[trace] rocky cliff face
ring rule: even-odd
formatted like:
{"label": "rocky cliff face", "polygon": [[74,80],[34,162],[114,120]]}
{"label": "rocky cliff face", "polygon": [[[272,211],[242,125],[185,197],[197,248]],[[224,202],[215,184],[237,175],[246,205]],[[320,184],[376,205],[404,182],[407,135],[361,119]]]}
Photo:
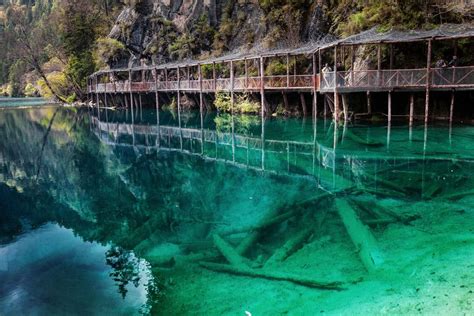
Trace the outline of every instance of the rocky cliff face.
{"label": "rocky cliff face", "polygon": [[300,1],[298,8],[293,8],[290,4],[280,7],[273,8],[260,4],[266,1],[252,0],[141,0],[125,8],[118,17],[114,26],[109,36],[124,43],[132,55],[129,61],[121,60],[121,66],[125,66],[127,62],[137,64],[143,59],[158,63],[210,54],[220,54],[238,49],[244,49],[257,45],[271,46],[282,45],[293,45],[299,41],[316,40],[327,33],[325,14],[319,1]]}

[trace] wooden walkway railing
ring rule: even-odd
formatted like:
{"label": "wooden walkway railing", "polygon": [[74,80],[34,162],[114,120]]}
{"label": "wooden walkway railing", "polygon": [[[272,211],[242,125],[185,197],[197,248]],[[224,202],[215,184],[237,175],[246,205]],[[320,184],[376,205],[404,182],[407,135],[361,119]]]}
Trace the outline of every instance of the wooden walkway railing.
{"label": "wooden walkway railing", "polygon": [[379,70],[343,71],[337,72],[323,73],[320,85],[320,92],[330,92],[337,88],[340,92],[349,91],[364,91],[402,89],[425,89],[427,83],[427,74],[430,74],[429,86],[431,90],[436,89],[470,89],[474,88],[474,66],[468,67],[442,68],[432,68],[429,72],[425,69],[411,69]]}

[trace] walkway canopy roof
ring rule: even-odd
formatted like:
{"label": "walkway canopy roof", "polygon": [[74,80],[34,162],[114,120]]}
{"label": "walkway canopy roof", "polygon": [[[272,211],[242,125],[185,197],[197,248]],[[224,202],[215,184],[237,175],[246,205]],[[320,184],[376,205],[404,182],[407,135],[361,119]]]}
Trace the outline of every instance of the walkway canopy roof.
{"label": "walkway canopy roof", "polygon": [[[268,57],[292,55],[307,55],[312,54],[320,50],[336,46],[343,46],[386,43],[402,43],[422,41],[432,39],[442,40],[463,38],[474,37],[474,24],[444,24],[435,29],[427,30],[416,30],[404,31],[392,30],[385,32],[379,32],[378,27],[374,27],[366,31],[342,39],[338,39],[332,36],[328,36],[316,42],[307,43],[297,48],[284,48],[264,49],[258,47],[245,51],[235,51],[224,56],[217,57],[204,60],[184,60],[162,64],[155,67],[158,69],[174,69],[181,67],[196,66],[200,64],[204,64],[221,63],[233,61],[241,61],[247,59],[257,59],[261,57]],[[129,69],[118,69],[102,70],[92,75],[104,73],[122,71],[128,71]],[[155,66],[141,66],[132,68],[135,70],[140,70],[153,69]]]}

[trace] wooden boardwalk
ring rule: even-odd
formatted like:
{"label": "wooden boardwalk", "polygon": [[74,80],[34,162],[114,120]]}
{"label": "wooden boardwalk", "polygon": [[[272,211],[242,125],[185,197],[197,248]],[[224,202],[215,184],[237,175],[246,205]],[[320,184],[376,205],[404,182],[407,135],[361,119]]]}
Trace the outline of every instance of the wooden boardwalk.
{"label": "wooden boardwalk", "polygon": [[[309,92],[315,90],[321,93],[332,93],[336,88],[340,93],[349,92],[386,91],[425,91],[428,73],[431,90],[474,90],[474,66],[467,67],[445,68],[419,69],[369,70],[332,72],[323,74],[309,75],[271,76],[263,76],[263,89],[268,92],[298,91]],[[177,80],[161,81],[147,80],[138,82],[134,81],[116,81],[98,84],[89,86],[89,93],[142,93],[167,92],[174,93],[178,91],[199,93],[232,92],[259,92],[262,88],[262,77],[236,77],[233,81],[229,78],[194,80]],[[115,78],[115,71],[111,71],[110,76]],[[155,68],[146,68],[146,71],[155,71]],[[141,68],[137,70],[130,69],[131,72],[145,70]]]}
{"label": "wooden boardwalk", "polygon": [[[130,95],[124,99],[125,106],[134,107],[134,95],[154,93],[157,107],[160,93],[176,93],[178,106],[180,108],[180,96],[184,93],[200,93],[199,108],[203,111],[203,94],[214,94],[220,92],[227,92],[231,94],[231,103],[234,104],[234,93],[260,93],[261,115],[269,114],[265,98],[266,93],[279,93],[284,95],[288,92],[312,93],[312,114],[314,118],[320,113],[328,114],[328,106],[334,120],[340,120],[342,113],[345,121],[349,119],[349,110],[348,98],[341,98],[345,94],[363,92],[367,94],[367,113],[371,113],[369,92],[384,92],[388,93],[387,118],[390,123],[392,116],[392,92],[410,92],[410,124],[413,120],[414,92],[421,91],[425,93],[424,122],[428,123],[430,108],[430,91],[451,91],[450,121],[452,122],[455,91],[474,90],[474,64],[460,65],[457,57],[458,47],[457,41],[462,39],[466,42],[462,45],[473,45],[474,25],[442,25],[438,29],[406,32],[391,31],[383,33],[378,32],[375,28],[343,39],[336,39],[331,42],[310,43],[297,48],[258,52],[242,52],[205,60],[194,60],[149,66],[144,65],[122,69],[101,70],[92,75],[88,81],[88,94],[99,105],[99,96],[105,98],[110,94]],[[394,46],[403,44],[417,45],[426,57],[420,68],[412,69],[402,69],[406,57],[398,62]],[[451,61],[447,64],[441,59],[434,60],[433,56],[448,55],[444,51],[440,54],[433,50],[433,42],[448,41],[453,48]],[[376,57],[361,69],[356,62],[357,48],[365,48],[376,49]],[[323,94],[326,100],[323,112],[318,107],[318,94]],[[471,56],[464,56],[464,61],[472,62]],[[269,67],[272,62],[277,62],[278,67]],[[302,106],[306,114],[306,105]],[[443,64],[447,67],[436,67]],[[300,98],[306,103],[304,96]],[[398,50],[399,55],[403,48]]]}

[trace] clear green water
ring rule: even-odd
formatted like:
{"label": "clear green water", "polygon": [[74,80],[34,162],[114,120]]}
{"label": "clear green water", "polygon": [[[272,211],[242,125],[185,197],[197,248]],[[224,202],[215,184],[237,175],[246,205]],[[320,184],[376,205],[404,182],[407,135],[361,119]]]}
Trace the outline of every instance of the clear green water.
{"label": "clear green water", "polygon": [[468,315],[474,312],[474,128],[470,126],[449,126],[363,125],[334,126],[331,121],[303,119],[266,119],[263,128],[259,118],[209,114],[201,118],[198,113],[173,114],[161,111],[159,124],[156,111],[144,110],[132,118],[130,112],[47,108],[3,110],[0,116],[0,314],[82,314],[115,315],[119,314],[194,315],[340,315],[419,314]]}

